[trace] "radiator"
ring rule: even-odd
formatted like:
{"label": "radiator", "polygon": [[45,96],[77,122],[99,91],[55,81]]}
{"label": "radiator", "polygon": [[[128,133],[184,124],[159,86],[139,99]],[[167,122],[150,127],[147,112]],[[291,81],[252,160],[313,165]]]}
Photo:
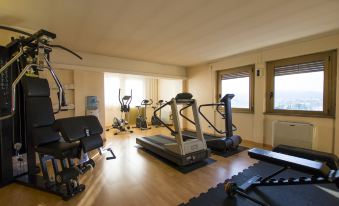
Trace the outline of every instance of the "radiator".
{"label": "radiator", "polygon": [[274,147],[280,144],[299,147],[303,148],[312,149],[314,136],[315,133],[313,125],[308,123],[285,122],[283,122],[285,121],[274,121],[272,126],[272,130],[273,144]]}

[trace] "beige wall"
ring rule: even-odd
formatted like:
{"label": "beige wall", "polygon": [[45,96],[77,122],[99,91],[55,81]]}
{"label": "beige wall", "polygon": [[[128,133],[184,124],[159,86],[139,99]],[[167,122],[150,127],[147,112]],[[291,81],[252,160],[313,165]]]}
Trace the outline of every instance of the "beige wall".
{"label": "beige wall", "polygon": [[[73,70],[56,69],[55,71],[59,79],[63,85],[65,93],[66,103],[69,105],[74,105],[74,92],[75,94],[74,85],[74,74]],[[48,80],[51,90],[51,97],[52,103],[54,108],[57,108],[58,102],[58,90],[55,82],[53,78],[50,73],[45,70],[43,71],[45,72],[41,72],[40,75],[42,78],[46,78]],[[60,111],[59,113],[55,114],[56,119],[62,118],[71,117],[75,115],[75,111],[73,108],[66,111]],[[73,88],[71,89],[68,88]]]}
{"label": "beige wall", "polygon": [[163,77],[168,78],[186,78],[186,70],[184,67],[162,64],[155,63],[122,58],[91,54],[82,52],[76,52],[83,57],[83,61],[59,49],[53,50],[51,59],[55,66],[58,67],[67,69],[82,70],[101,72],[105,72],[127,74],[131,74],[149,76]]}
{"label": "beige wall", "polygon": [[[175,97],[177,94],[182,92],[183,90],[183,80],[177,79],[158,79],[158,99],[161,100],[168,101]],[[168,123],[171,123],[170,117],[171,113],[171,109],[168,105],[161,110],[161,119]],[[181,117],[179,120],[181,122],[183,121]]]}
{"label": "beige wall", "polygon": [[[238,127],[238,133],[245,139],[259,143],[272,144],[272,134],[271,129],[272,121],[276,120],[280,120],[298,122],[307,122],[313,124],[316,129],[316,133],[314,143],[314,149],[329,152],[334,152],[339,156],[339,122],[331,118],[317,118],[270,115],[264,115],[265,107],[265,69],[267,61],[291,57],[335,49],[339,49],[339,35],[333,35],[320,38],[303,40],[280,45],[230,57],[218,60],[218,61],[203,65],[191,67],[187,69],[188,78],[186,87],[189,92],[193,93],[199,104],[215,101],[216,79],[215,75],[217,70],[226,69],[251,64],[255,64],[256,69],[260,69],[262,75],[255,78],[255,110],[254,114],[233,113],[234,122]],[[206,113],[213,121],[214,115],[212,110],[206,110]],[[202,128],[206,131],[211,131],[204,122]],[[217,119],[216,124],[222,127],[222,121]],[[337,103],[339,100],[339,92],[337,88]],[[336,111],[339,116],[339,107],[337,106]]]}
{"label": "beige wall", "polygon": [[75,70],[74,73],[75,100],[75,114],[76,116],[85,115],[86,111],[86,97],[89,96],[97,96],[99,104],[99,119],[101,124],[104,125],[105,121],[105,117],[104,88],[104,73],[99,72],[79,71]]}
{"label": "beige wall", "polygon": [[[104,101],[104,74],[100,72],[79,71],[75,70],[63,69],[56,69],[57,75],[64,87],[66,95],[67,104],[74,104],[76,108],[67,111],[63,111],[57,114],[56,113],[56,118],[61,118],[73,116],[82,116],[86,114],[86,96],[97,96],[99,103],[99,120],[102,125],[104,125],[105,116]],[[42,77],[48,79],[51,88],[56,88],[54,81],[48,72],[43,72]],[[51,98],[53,104],[57,104],[57,89],[52,89]],[[67,88],[72,87],[72,90]]]}

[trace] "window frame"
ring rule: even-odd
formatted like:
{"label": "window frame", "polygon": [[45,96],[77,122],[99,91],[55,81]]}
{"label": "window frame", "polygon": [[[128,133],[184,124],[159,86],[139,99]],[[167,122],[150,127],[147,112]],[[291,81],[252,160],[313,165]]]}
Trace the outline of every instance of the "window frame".
{"label": "window frame", "polygon": [[[332,118],[335,117],[336,91],[336,83],[337,53],[336,49],[331,51],[323,52],[300,56],[283,59],[279,60],[270,61],[266,63],[266,110],[265,114],[288,115],[294,116],[319,117],[328,117]],[[274,82],[275,79],[274,70],[277,67],[285,66],[293,64],[300,64],[320,60],[325,60],[324,71],[324,80],[323,103],[323,111],[312,111],[294,110],[274,109],[274,91],[275,87]]]}
{"label": "window frame", "polygon": [[217,71],[217,86],[216,97],[216,101],[219,102],[221,98],[222,82],[222,75],[235,73],[244,72],[244,71],[249,72],[250,76],[249,77],[249,108],[233,108],[232,106],[232,112],[237,113],[254,113],[254,89],[255,83],[254,85],[255,79],[254,74],[255,68],[255,64],[251,64],[251,65],[242,66],[234,68],[226,69]]}

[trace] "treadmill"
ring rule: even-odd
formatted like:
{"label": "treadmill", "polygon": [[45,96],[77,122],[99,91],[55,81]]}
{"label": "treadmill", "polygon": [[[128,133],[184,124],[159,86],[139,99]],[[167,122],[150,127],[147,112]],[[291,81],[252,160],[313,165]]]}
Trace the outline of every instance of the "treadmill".
{"label": "treadmill", "polygon": [[[221,152],[225,152],[233,150],[236,150],[242,141],[241,137],[238,135],[234,135],[233,133],[237,128],[233,125],[232,120],[232,112],[231,101],[235,95],[233,94],[226,94],[220,101],[220,103],[204,104],[199,106],[199,113],[207,122],[220,136],[213,135],[207,134],[203,134],[208,148],[212,150]],[[201,110],[204,107],[216,107],[216,111],[221,115],[221,118],[225,120],[225,130],[220,130],[213,125],[209,119],[203,114]],[[196,138],[195,132],[185,130],[182,133],[185,139],[192,139]],[[193,124],[195,123],[181,112],[187,108],[185,107],[180,110],[180,115],[187,120]]]}
{"label": "treadmill", "polygon": [[[200,125],[198,110],[196,101],[190,93],[179,93],[177,96],[154,111],[154,115],[165,127],[171,131],[171,135],[175,138],[159,134],[154,136],[142,137],[136,139],[136,143],[140,145],[145,149],[175,163],[180,166],[186,166],[198,162],[202,161],[209,157],[211,153],[206,144]],[[191,107],[193,112],[194,119],[194,123],[196,127],[196,138],[184,138],[182,134],[179,117],[178,105],[185,105],[186,108]],[[163,122],[163,121],[155,114],[166,106],[170,106],[172,111],[174,127],[173,129]]]}

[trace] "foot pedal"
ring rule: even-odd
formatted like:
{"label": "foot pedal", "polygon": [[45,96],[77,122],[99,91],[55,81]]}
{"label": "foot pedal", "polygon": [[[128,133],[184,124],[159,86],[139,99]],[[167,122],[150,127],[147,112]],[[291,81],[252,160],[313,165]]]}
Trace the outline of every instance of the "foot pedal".
{"label": "foot pedal", "polygon": [[72,180],[77,179],[80,174],[78,170],[74,168],[65,168],[67,169],[62,169],[64,170],[60,172],[56,175],[55,180],[57,184],[63,184],[71,181]]}
{"label": "foot pedal", "polygon": [[78,170],[79,170],[80,174],[84,174],[90,170],[92,170],[95,166],[95,162],[91,159],[89,159],[89,160],[80,165],[77,166]]}

